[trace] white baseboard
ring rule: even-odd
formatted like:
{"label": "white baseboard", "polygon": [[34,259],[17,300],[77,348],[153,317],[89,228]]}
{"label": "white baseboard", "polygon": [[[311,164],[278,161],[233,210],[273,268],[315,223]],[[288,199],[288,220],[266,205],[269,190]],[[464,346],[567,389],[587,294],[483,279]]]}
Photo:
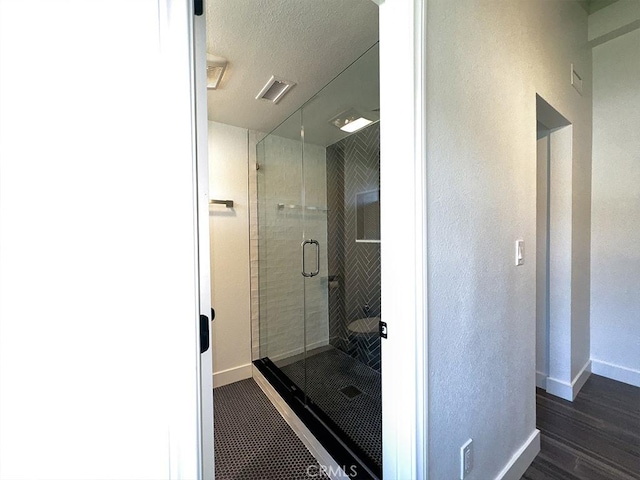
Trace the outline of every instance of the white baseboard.
{"label": "white baseboard", "polygon": [[552,377],[548,377],[546,381],[546,390],[548,393],[572,402],[573,398],[573,392],[570,383]]}
{"label": "white baseboard", "polygon": [[247,379],[252,377],[252,364],[248,364],[213,373],[213,386],[214,388],[230,384],[242,380]]}
{"label": "white baseboard", "polygon": [[640,371],[632,369],[600,360],[592,359],[592,365],[591,369],[592,373],[599,375],[634,386],[640,387]]}
{"label": "white baseboard", "polygon": [[547,376],[548,375],[542,372],[536,371],[536,385],[538,388],[545,389],[546,391]]}
{"label": "white baseboard", "polygon": [[324,470],[331,480],[347,480],[350,478],[314,436],[288,405],[254,365],[253,370],[253,378],[278,411],[283,418],[306,447]]}
{"label": "white baseboard", "polygon": [[580,371],[576,376],[572,382],[572,401],[573,401],[588,379],[592,371],[592,364],[591,360],[588,360]]}
{"label": "white baseboard", "polygon": [[570,383],[550,377],[546,378],[546,391],[551,394],[557,396],[566,400],[573,401],[588,378],[591,373],[592,364],[590,359],[582,368]]}
{"label": "white baseboard", "polygon": [[527,440],[511,458],[508,463],[495,479],[497,480],[519,480],[533,461],[540,451],[540,432],[536,429]]}

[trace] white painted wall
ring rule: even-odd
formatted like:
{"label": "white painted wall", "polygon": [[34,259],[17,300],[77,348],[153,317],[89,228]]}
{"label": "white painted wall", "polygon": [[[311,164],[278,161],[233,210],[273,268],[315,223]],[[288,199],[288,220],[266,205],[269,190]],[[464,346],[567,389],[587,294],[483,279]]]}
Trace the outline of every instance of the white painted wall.
{"label": "white painted wall", "polygon": [[537,188],[536,229],[536,386],[546,389],[546,379],[548,375],[548,330],[547,326],[548,320],[547,252],[548,212],[548,173],[549,145],[548,130],[537,140]]}
{"label": "white painted wall", "polygon": [[212,404],[199,405],[198,297],[194,130],[189,1],[121,0],[33,0],[26,12],[24,1],[0,1],[0,478],[13,480],[190,479],[198,478],[198,411],[212,408]]}
{"label": "white painted wall", "polygon": [[[572,232],[572,198],[573,182],[572,155],[573,127],[562,118],[561,126],[551,123],[552,127],[537,143],[537,184],[536,315],[536,385],[546,389],[549,393],[568,400],[573,400],[590,374],[590,363],[586,361],[575,375],[572,371],[572,365],[578,362],[583,349],[576,349],[572,337]],[[537,105],[538,122],[544,116]]]}
{"label": "white painted wall", "polygon": [[640,141],[638,130],[640,123],[640,30],[635,30],[593,48],[594,89],[593,98],[593,166],[591,308],[591,354],[593,372],[640,387]]}
{"label": "white painted wall", "polygon": [[548,300],[549,304],[548,333],[548,366],[546,388],[548,392],[569,400],[574,400],[574,390],[572,386],[574,376],[572,370],[573,356],[581,353],[574,348],[572,340],[572,266],[571,261],[572,243],[572,195],[573,191],[572,150],[573,127],[570,125],[550,132],[548,137],[549,145],[549,282]]}
{"label": "white painted wall", "polygon": [[231,210],[223,205],[211,205],[209,209],[211,240],[212,304],[216,314],[212,332],[213,344],[214,387],[251,377],[251,328],[249,256],[249,203],[248,188],[249,146],[247,129],[209,121],[209,190],[211,199],[234,200],[234,206]]}
{"label": "white painted wall", "polygon": [[[469,437],[474,440],[474,469],[469,479],[519,478],[519,471],[536,452],[535,410],[536,206],[536,92],[552,105],[573,124],[571,223],[571,309],[569,325],[572,356],[566,361],[573,376],[589,361],[589,286],[591,119],[590,50],[587,46],[587,15],[577,2],[462,0],[454,2],[430,0],[427,9],[427,83],[429,318],[429,453],[431,478],[459,478],[459,448]],[[573,62],[585,80],[584,96],[580,96],[569,84],[569,67]],[[527,245],[525,266],[514,267],[514,240],[523,238]]]}

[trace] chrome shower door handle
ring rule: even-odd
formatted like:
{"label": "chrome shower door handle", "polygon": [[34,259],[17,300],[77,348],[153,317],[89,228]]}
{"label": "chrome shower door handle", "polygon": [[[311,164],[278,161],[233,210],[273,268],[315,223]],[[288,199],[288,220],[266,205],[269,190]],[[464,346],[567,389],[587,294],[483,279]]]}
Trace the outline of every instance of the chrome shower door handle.
{"label": "chrome shower door handle", "polygon": [[311,240],[304,240],[301,245],[302,261],[302,270],[301,272],[304,277],[311,277],[311,275],[306,272],[305,259],[305,249],[306,245],[311,243]]}
{"label": "chrome shower door handle", "polygon": [[[316,276],[319,274],[320,264],[320,257],[319,242],[316,240],[311,239],[307,240],[304,240],[301,245],[302,249],[302,272],[301,272],[303,276],[308,278]],[[305,247],[309,244],[314,244],[316,247],[316,267],[315,271],[309,272],[306,271],[305,258]]]}
{"label": "chrome shower door handle", "polygon": [[320,251],[319,242],[315,240],[311,240],[311,244],[312,243],[315,245],[316,249],[316,268],[314,272],[311,272],[311,277],[316,276],[319,274],[320,266]]}

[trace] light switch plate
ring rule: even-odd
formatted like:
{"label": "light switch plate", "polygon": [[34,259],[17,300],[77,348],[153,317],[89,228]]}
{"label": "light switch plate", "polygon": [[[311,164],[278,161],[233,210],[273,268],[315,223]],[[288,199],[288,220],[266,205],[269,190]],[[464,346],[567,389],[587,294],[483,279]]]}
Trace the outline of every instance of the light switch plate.
{"label": "light switch plate", "polygon": [[525,253],[524,248],[524,240],[516,240],[515,245],[515,264],[516,266],[520,266],[524,264],[524,257]]}
{"label": "light switch plate", "polygon": [[468,439],[462,446],[460,449],[460,480],[464,480],[468,475],[471,471],[473,467],[473,448],[472,439]]}

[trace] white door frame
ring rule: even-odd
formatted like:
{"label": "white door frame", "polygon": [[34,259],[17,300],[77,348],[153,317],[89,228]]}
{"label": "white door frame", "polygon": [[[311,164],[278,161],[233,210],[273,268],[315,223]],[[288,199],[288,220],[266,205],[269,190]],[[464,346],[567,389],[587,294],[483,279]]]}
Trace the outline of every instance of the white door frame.
{"label": "white door frame", "polygon": [[[197,204],[199,289],[200,314],[209,318],[209,349],[200,355],[200,389],[198,398],[200,415],[199,428],[199,472],[201,480],[214,480],[213,387],[212,375],[213,371],[211,309],[211,279],[209,215],[209,179],[208,156],[208,127],[206,75],[206,9],[203,4],[203,12],[198,17],[191,13],[192,23],[192,83],[194,87],[192,94],[193,116],[195,122],[193,130],[194,138],[194,155],[196,159],[194,177],[197,181]],[[193,0],[189,7],[193,9]]]}
{"label": "white door frame", "polygon": [[[209,237],[208,122],[207,113],[206,66],[206,21],[204,7],[201,15],[196,16],[194,10],[194,0],[165,0],[158,3],[161,20],[161,40],[163,52],[168,61],[166,67],[176,69],[170,60],[180,56],[183,64],[188,70],[189,95],[190,101],[192,177],[194,184],[193,204],[195,208],[194,223],[196,262],[196,286],[194,297],[198,305],[200,315],[205,315],[211,322],[211,287]],[[195,364],[198,381],[196,386],[197,418],[195,418],[197,433],[197,480],[214,480],[213,402],[211,329],[209,324],[209,350],[200,354],[200,319],[196,318],[197,323],[194,355],[197,357]],[[181,461],[179,457],[171,459],[172,471],[171,478],[184,478],[184,474],[181,470]],[[176,443],[174,450],[179,453],[181,449]],[[187,72],[182,76],[187,77]]]}
{"label": "white door frame", "polygon": [[382,319],[388,323],[388,338],[382,340],[383,476],[388,479],[421,480],[428,478],[428,383],[427,249],[426,78],[426,0],[385,0],[380,3],[380,87],[382,120],[381,125],[381,220]]}

